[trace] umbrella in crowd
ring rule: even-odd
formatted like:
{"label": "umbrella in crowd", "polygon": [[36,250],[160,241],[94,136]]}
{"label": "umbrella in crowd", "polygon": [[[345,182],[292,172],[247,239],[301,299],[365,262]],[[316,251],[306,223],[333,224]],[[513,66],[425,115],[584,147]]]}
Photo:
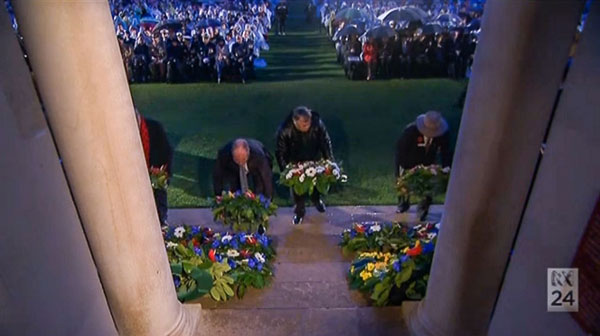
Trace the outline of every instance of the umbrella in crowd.
{"label": "umbrella in crowd", "polygon": [[444,29],[440,24],[436,23],[429,23],[431,24],[427,24],[422,27],[422,33],[427,35],[443,33]]}
{"label": "umbrella in crowd", "polygon": [[340,22],[343,21],[351,21],[357,19],[362,19],[366,20],[368,16],[362,11],[354,8],[346,8],[339,11],[339,12],[335,14],[336,21]]}
{"label": "umbrella in crowd", "polygon": [[219,20],[213,19],[204,19],[199,22],[199,26],[202,27],[217,27],[221,26],[221,22]]}
{"label": "umbrella in crowd", "polygon": [[396,33],[396,31],[395,30],[388,26],[382,25],[383,26],[378,26],[371,29],[367,32],[366,32],[365,36],[368,38],[375,38],[394,37]]}
{"label": "umbrella in crowd", "polygon": [[441,14],[432,21],[437,22],[444,26],[458,26],[461,24],[462,20],[458,15],[445,13],[447,14]]}
{"label": "umbrella in crowd", "polygon": [[400,22],[412,22],[416,21],[425,22],[428,16],[427,13],[420,9],[415,7],[399,7],[386,11],[377,18],[383,22],[393,21]]}
{"label": "umbrella in crowd", "polygon": [[151,29],[155,27],[159,22],[159,20],[149,17],[145,17],[140,20],[140,26],[145,29]]}
{"label": "umbrella in crowd", "polygon": [[341,38],[352,35],[357,35],[359,36],[363,34],[365,30],[360,29],[355,25],[348,25],[339,30],[335,33],[333,39],[331,40],[335,41],[339,40]]}
{"label": "umbrella in crowd", "polygon": [[182,24],[180,21],[176,20],[166,20],[155,26],[153,30],[153,33],[157,33],[164,29],[175,31],[179,30],[182,28]]}

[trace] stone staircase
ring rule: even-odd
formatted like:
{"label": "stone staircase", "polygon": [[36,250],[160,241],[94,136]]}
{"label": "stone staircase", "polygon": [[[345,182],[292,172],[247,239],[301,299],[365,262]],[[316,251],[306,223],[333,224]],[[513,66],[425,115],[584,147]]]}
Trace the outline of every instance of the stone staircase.
{"label": "stone staircase", "polygon": [[[346,274],[351,260],[344,258],[338,245],[340,233],[354,222],[393,221],[414,222],[416,216],[413,208],[408,214],[396,215],[394,206],[354,206],[349,207],[330,207],[325,214],[317,213],[313,208],[309,209],[303,223],[297,227],[291,224],[292,208],[279,208],[277,217],[272,218],[268,232],[276,245],[275,276],[270,286],[262,290],[249,289],[242,301],[236,298],[224,303],[218,303],[207,297],[199,300],[203,308],[198,334],[225,335],[342,335],[408,335],[400,307],[370,307],[368,300],[356,291],[349,290],[346,279]],[[208,226],[218,230],[224,229],[213,223],[210,209],[172,209],[169,214],[170,225],[188,224]],[[442,206],[433,206],[429,220],[436,221],[441,217]]]}

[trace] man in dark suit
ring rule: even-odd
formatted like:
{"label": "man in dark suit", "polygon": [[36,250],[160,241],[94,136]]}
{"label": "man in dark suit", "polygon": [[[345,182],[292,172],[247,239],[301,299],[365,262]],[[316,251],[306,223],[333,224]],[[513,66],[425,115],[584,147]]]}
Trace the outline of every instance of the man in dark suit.
{"label": "man in dark suit", "polygon": [[235,191],[240,190],[244,192],[250,189],[257,194],[262,194],[271,200],[273,193],[272,170],[272,157],[268,151],[261,142],[253,139],[245,139],[239,138],[228,143],[218,151],[216,162],[213,173],[213,186],[215,195],[219,195],[224,191]]}
{"label": "man in dark suit", "polygon": [[[402,175],[404,171],[419,165],[431,165],[436,163],[439,154],[441,157],[441,165],[445,168],[451,166],[452,154],[450,148],[450,137],[447,123],[440,113],[435,111],[430,111],[426,113],[419,115],[415,121],[407,126],[396,144],[395,155],[395,174],[397,178]],[[410,206],[410,199],[399,198],[398,212],[406,212]],[[432,201],[430,197],[423,201],[427,210]]]}
{"label": "man in dark suit", "polygon": [[[277,132],[277,139],[276,156],[280,171],[283,172],[287,164],[309,161],[316,161],[323,159],[334,160],[332,150],[331,140],[325,126],[318,113],[312,111],[306,107],[301,106],[295,108],[288,116],[280,126]],[[304,196],[297,195],[292,191],[295,204],[295,215],[293,219],[293,224],[297,225],[301,223],[305,212],[305,201]],[[321,199],[319,192],[315,189],[313,193],[310,197],[319,212],[325,212],[325,205]]]}
{"label": "man in dark suit", "polygon": [[[148,169],[158,169],[163,168],[169,177],[171,177],[173,156],[173,150],[169,142],[165,131],[163,127],[159,122],[142,116],[136,108],[136,115],[145,157]],[[162,189],[153,189],[154,196],[161,225],[166,225],[168,205],[167,196],[167,191]]]}

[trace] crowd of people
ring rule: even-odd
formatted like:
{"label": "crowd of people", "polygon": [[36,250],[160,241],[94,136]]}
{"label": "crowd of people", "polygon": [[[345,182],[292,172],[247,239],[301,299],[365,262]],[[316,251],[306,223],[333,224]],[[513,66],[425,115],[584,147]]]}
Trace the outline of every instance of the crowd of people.
{"label": "crowd of people", "polygon": [[260,0],[228,2],[224,4],[206,3],[178,0],[171,1],[149,0],[109,0],[115,28],[128,78],[132,83],[159,82],[221,81],[228,80],[245,82],[254,77],[254,69],[261,51],[270,49],[267,41],[273,15],[268,2]]}
{"label": "crowd of people", "polygon": [[[482,0],[467,2],[460,1],[422,0],[399,0],[397,1],[365,3],[359,1],[350,3],[343,1],[337,6],[336,2],[324,2],[318,6],[315,12],[320,18],[320,30],[325,30],[335,43],[338,62],[342,64],[349,79],[404,78],[446,77],[457,79],[468,77],[478,39],[480,21],[483,5]],[[416,8],[417,14],[413,20],[402,21],[393,19],[393,15],[386,17],[386,13],[399,8]]]}

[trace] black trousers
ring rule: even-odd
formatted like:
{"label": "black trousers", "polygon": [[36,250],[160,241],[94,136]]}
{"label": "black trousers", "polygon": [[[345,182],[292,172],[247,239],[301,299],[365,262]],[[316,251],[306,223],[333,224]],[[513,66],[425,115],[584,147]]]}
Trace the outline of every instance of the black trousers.
{"label": "black trousers", "polygon": [[278,18],[278,23],[277,27],[278,29],[278,33],[285,33],[286,29],[286,19],[284,19]]}
{"label": "black trousers", "polygon": [[[304,217],[306,210],[305,201],[306,199],[306,195],[298,195],[292,190],[292,194],[295,205],[294,212],[296,215],[300,217]],[[315,189],[310,198],[313,204],[318,204],[320,200],[320,193]]]}
{"label": "black trousers", "polygon": [[161,225],[166,225],[166,221],[168,216],[167,213],[168,209],[167,190],[153,189],[155,201],[157,209],[160,222]]}

